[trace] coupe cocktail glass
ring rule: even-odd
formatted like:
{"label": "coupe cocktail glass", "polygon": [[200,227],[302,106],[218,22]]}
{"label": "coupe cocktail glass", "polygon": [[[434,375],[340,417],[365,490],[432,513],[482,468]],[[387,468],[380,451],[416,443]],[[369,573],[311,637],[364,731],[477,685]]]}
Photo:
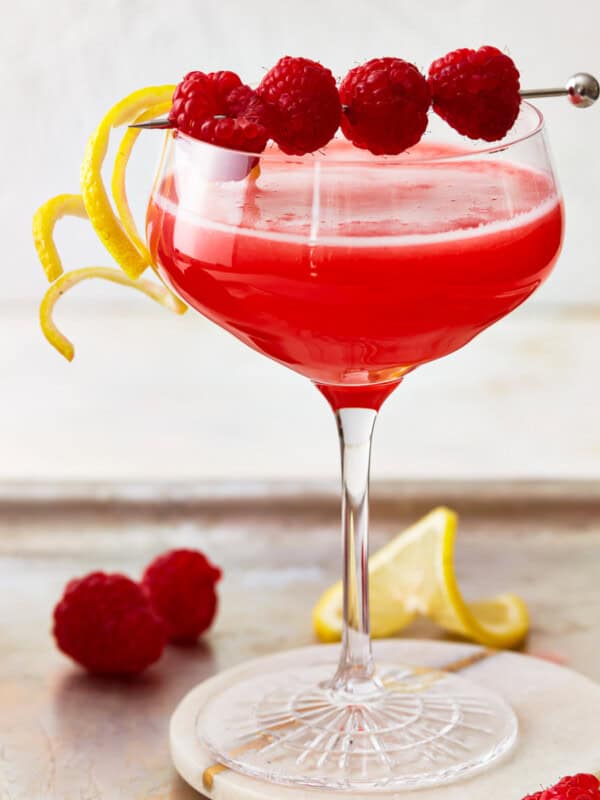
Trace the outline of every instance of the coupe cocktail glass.
{"label": "coupe cocktail glass", "polygon": [[396,157],[376,157],[336,138],[323,152],[303,157],[286,156],[274,147],[257,159],[169,132],[148,210],[146,238],[162,277],[187,303],[255,349],[311,379],[328,400],[337,418],[342,454],[344,573],[344,635],[337,672],[330,662],[330,648],[299,655],[294,668],[246,679],[222,691],[201,710],[196,730],[217,761],[249,775],[284,784],[347,790],[391,790],[442,783],[489,765],[511,747],[517,739],[517,717],[498,695],[462,678],[389,663],[374,665],[370,643],[367,562],[369,460],[373,427],[379,407],[407,373],[419,365],[451,353],[522,303],[546,278],[559,252],[562,234],[562,205],[551,166],[540,112],[526,102],[508,138],[491,146],[466,142],[439,123],[417,147]]}

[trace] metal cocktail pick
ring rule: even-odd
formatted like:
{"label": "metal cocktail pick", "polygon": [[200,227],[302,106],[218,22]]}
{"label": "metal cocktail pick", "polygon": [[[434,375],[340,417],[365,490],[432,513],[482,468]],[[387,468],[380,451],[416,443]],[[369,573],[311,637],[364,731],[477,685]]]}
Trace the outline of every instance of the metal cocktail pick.
{"label": "metal cocktail pick", "polygon": [[[600,96],[600,85],[597,79],[589,73],[579,72],[570,77],[565,86],[560,88],[521,90],[521,97],[525,99],[563,96],[567,96],[572,105],[578,108],[586,108],[594,104]],[[153,129],[167,129],[172,127],[168,119],[156,119],[151,121],[129,124],[130,128]]]}
{"label": "metal cocktail pick", "polygon": [[523,90],[520,92],[522,99],[537,98],[560,96],[568,96],[571,104],[578,108],[586,108],[592,105],[600,97],[600,85],[597,79],[589,73],[581,72],[575,74],[569,78],[564,88],[557,88],[533,90]]}

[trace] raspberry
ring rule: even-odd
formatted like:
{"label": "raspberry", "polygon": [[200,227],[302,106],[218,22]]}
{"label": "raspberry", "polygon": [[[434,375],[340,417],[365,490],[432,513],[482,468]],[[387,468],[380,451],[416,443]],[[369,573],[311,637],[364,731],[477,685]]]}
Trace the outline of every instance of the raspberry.
{"label": "raspberry", "polygon": [[176,128],[195,137],[197,124],[216,113],[216,104],[213,90],[214,86],[208,75],[199,71],[194,71],[187,74],[177,86],[173,95],[172,104],[169,114],[169,121]]}
{"label": "raspberry", "polygon": [[521,101],[520,95],[519,73],[512,59],[494,47],[484,46],[478,50],[462,49],[456,50],[433,62],[429,70],[429,82],[435,112],[460,133],[474,139],[493,141],[503,138],[513,125],[518,115]]}
{"label": "raspberry", "polygon": [[247,85],[241,84],[230,91],[224,101],[226,113],[232,117],[238,117],[242,116],[248,120],[263,124],[268,125],[270,114],[270,109],[257,93]]}
{"label": "raspberry", "polygon": [[229,149],[254,153],[259,153],[263,151],[267,142],[263,127],[253,121],[243,118],[233,119],[228,117],[223,119],[208,118],[200,125],[198,134],[195,138]]}
{"label": "raspberry", "polygon": [[318,63],[308,59],[285,56],[265,75],[259,85],[257,92],[273,109],[272,136],[284,153],[295,155],[303,155],[325,146],[334,135],[340,123],[341,107],[335,80],[330,70]]}
{"label": "raspberry", "polygon": [[221,71],[207,74],[197,71],[187,74],[175,90],[169,117],[171,124],[180,131],[195,138],[223,147],[257,154],[263,151],[269,138],[269,109],[254,90],[242,83],[238,75],[229,71]]}
{"label": "raspberry", "polygon": [[139,584],[120,574],[106,574],[102,572],[96,572],[68,583],[61,599],[54,609],[54,622],[53,633],[60,650],[91,672],[99,674],[133,674],[141,672],[161,656],[166,640],[164,626],[152,608]]}
{"label": "raspberry", "polygon": [[214,618],[218,603],[215,586],[222,574],[219,568],[211,564],[203,554],[194,550],[180,549],[168,552],[158,557],[146,568],[142,580],[142,585],[156,612],[163,620],[170,641],[178,643],[193,643],[199,635],[209,628]]}
{"label": "raspberry", "polygon": [[564,777],[554,786],[523,798],[523,800],[600,800],[600,781],[594,775],[581,773],[577,775]]}
{"label": "raspberry", "polygon": [[427,126],[427,114],[430,104],[430,93],[426,79],[415,66],[401,59],[392,57],[373,59],[349,71],[340,85],[340,95],[343,106],[342,130],[346,138],[359,148],[370,150],[374,154],[397,154],[416,144],[421,138]]}
{"label": "raspberry", "polygon": [[[239,87],[244,86],[239,76],[235,73],[231,71],[218,71],[213,73],[209,73],[207,77],[213,88],[216,107],[219,107],[226,103],[231,92]],[[251,90],[250,87],[245,87]]]}

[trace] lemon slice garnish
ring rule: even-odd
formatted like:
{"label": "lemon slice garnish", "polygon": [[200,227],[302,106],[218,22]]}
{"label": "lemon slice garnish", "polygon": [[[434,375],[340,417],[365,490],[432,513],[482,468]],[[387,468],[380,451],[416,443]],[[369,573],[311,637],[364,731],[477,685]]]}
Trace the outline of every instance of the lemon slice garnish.
{"label": "lemon slice garnish", "polygon": [[129,235],[125,227],[113,209],[102,178],[102,168],[108,147],[110,134],[113,129],[134,121],[142,114],[152,108],[169,104],[175,87],[172,85],[143,88],[127,96],[113,107],[102,120],[88,142],[80,173],[81,189],[86,211],[98,236],[111,255],[129,277],[138,278],[151,263],[144,245],[143,253]]}
{"label": "lemon slice garnish", "polygon": [[[447,630],[492,648],[511,648],[520,644],[528,633],[529,619],[525,603],[514,594],[505,594],[475,602],[468,602],[462,597],[454,571],[454,545],[457,526],[457,515],[449,509],[441,507],[432,511],[409,528],[399,534],[369,559],[370,605],[371,631],[374,638],[392,636],[402,630],[419,615],[427,616]],[[313,623],[318,638],[324,642],[339,641],[342,631],[342,586],[340,581],[323,594],[313,611]]]}
{"label": "lemon slice garnish", "polygon": [[64,293],[77,284],[88,279],[97,278],[123,285],[140,291],[162,305],[177,313],[183,313],[187,307],[171,292],[165,287],[153,281],[141,278],[137,279],[131,279],[118,269],[102,267],[87,267],[65,273],[49,287],[41,303],[39,313],[41,327],[47,339],[67,360],[71,361],[74,356],[74,347],[71,341],[58,329],[53,319],[53,310],[58,300]]}

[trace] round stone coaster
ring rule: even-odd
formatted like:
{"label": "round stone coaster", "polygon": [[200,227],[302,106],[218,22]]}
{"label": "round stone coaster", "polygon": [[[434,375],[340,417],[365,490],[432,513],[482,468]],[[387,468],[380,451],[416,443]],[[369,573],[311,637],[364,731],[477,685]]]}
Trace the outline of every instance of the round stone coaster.
{"label": "round stone coaster", "polygon": [[326,798],[349,796],[355,800],[379,797],[421,800],[515,800],[553,783],[561,776],[578,772],[598,772],[600,768],[600,685],[569,670],[542,660],[509,652],[494,653],[469,645],[422,640],[395,640],[374,643],[376,660],[441,669],[449,668],[483,687],[496,691],[511,705],[518,717],[520,733],[516,747],[506,756],[487,770],[466,780],[428,789],[373,794],[357,792],[348,793],[285,787],[241,775],[216,764],[198,740],[195,728],[199,711],[218,691],[240,680],[291,666],[323,660],[335,663],[338,646],[320,646],[304,648],[254,660],[224,672],[202,683],[186,695],[173,714],[170,727],[170,745],[174,765],[184,780],[203,795],[214,800],[318,800]]}

